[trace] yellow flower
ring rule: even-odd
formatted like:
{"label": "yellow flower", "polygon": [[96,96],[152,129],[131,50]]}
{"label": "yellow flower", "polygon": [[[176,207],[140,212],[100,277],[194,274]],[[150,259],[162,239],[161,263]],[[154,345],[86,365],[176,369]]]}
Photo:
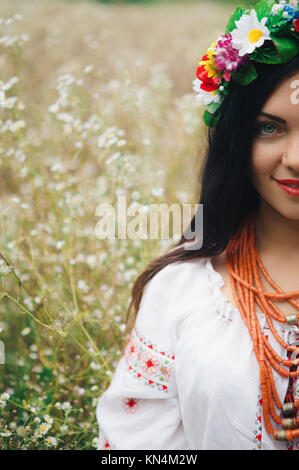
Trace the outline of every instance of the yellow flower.
{"label": "yellow flower", "polygon": [[[206,71],[208,71],[208,76],[209,78],[212,77],[216,76],[218,72],[216,71],[210,63],[207,63],[205,66]],[[214,65],[214,62],[213,63]]]}
{"label": "yellow flower", "polygon": [[208,73],[208,78],[213,77],[217,75],[218,71],[214,68],[215,64],[215,58],[214,60],[215,52],[214,48],[215,49],[217,45],[217,41],[215,41],[206,52],[206,56],[209,58],[199,62],[199,65],[203,65],[205,69]]}

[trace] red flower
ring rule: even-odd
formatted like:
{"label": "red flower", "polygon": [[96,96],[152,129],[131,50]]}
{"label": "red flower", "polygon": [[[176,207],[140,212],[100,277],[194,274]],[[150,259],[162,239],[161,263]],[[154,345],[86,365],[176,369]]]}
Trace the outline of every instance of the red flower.
{"label": "red flower", "polygon": [[294,26],[296,31],[299,32],[299,18],[294,21]]}
{"label": "red flower", "polygon": [[208,71],[205,70],[204,66],[199,66],[196,71],[196,74],[197,78],[203,82],[200,86],[200,88],[206,91],[210,92],[214,91],[218,89],[218,85],[212,77],[208,77]]}

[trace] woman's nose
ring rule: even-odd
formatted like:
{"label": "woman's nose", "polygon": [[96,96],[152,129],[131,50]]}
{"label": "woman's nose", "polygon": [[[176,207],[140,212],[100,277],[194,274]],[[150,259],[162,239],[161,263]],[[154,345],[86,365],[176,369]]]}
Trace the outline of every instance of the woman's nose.
{"label": "woman's nose", "polygon": [[290,138],[289,143],[286,149],[285,153],[282,159],[282,163],[289,168],[294,170],[294,171],[299,173],[299,132],[296,133],[296,134],[291,137]]}

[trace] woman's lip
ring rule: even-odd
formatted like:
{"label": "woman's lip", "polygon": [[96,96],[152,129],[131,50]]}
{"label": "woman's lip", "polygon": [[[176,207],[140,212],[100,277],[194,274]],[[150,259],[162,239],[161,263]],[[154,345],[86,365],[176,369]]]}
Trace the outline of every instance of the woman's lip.
{"label": "woman's lip", "polygon": [[283,180],[277,180],[275,181],[279,182],[283,184],[286,183],[295,184],[299,184],[299,180],[285,179],[281,179]]}
{"label": "woman's lip", "polygon": [[[274,179],[278,186],[288,194],[295,196],[299,196],[299,188],[295,188],[288,186],[287,185],[282,183],[281,181],[287,181],[287,180],[278,180]],[[294,182],[293,184],[295,184]]]}

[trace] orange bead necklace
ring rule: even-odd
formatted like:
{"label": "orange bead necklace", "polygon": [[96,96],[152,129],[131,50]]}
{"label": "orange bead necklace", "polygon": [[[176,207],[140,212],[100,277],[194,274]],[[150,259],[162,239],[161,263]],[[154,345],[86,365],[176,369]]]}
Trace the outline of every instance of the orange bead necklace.
{"label": "orange bead necklace", "polygon": [[[266,430],[276,440],[292,441],[295,437],[299,437],[299,417],[296,416],[299,409],[299,400],[282,404],[276,390],[273,373],[274,368],[280,375],[287,378],[299,376],[299,370],[292,371],[288,368],[298,363],[290,360],[282,359],[274,350],[262,331],[255,310],[256,302],[266,317],[268,325],[274,337],[285,350],[299,353],[299,347],[288,345],[275,330],[272,319],[282,323],[299,325],[299,303],[294,300],[299,295],[299,291],[286,293],[275,284],[265,269],[255,246],[255,228],[256,214],[254,213],[246,217],[236,233],[228,243],[226,255],[226,264],[229,271],[235,300],[240,313],[249,331],[252,340],[255,353],[260,367],[261,389],[263,405],[263,414]],[[281,311],[272,301],[279,301],[286,300],[296,308],[297,312],[289,315],[284,315]],[[259,268],[265,278],[277,292],[266,292],[260,275]],[[280,429],[273,428],[272,420],[279,425]],[[277,413],[276,408],[282,413],[283,418]]]}

